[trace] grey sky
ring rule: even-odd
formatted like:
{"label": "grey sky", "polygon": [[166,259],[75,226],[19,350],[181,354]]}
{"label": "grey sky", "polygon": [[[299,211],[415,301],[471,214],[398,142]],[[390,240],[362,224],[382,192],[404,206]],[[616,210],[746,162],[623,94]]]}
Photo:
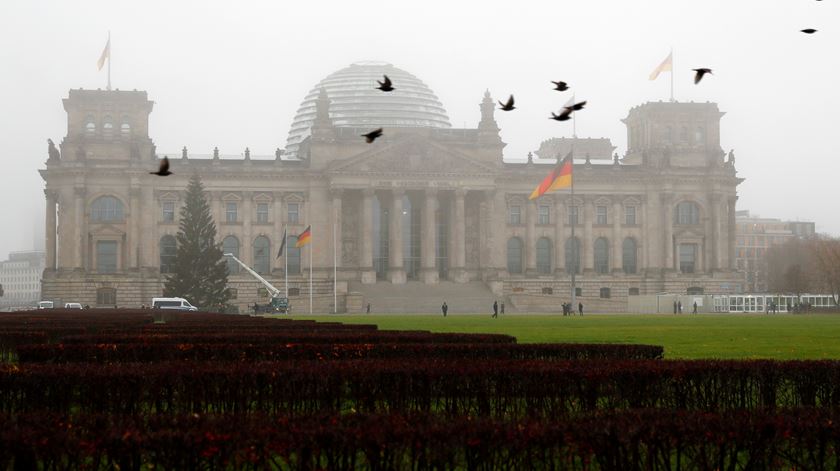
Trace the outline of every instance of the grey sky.
{"label": "grey sky", "polygon": [[[627,137],[621,120],[635,104],[668,98],[668,74],[651,83],[647,76],[674,47],[676,98],[681,101],[715,101],[726,114],[722,121],[722,148],[736,150],[738,174],[748,179],[739,188],[739,207],[764,216],[816,221],[819,232],[840,233],[836,212],[838,157],[836,137],[840,99],[836,75],[840,68],[840,6],[837,1],[789,0],[655,0],[623,0],[530,2],[378,1],[243,2],[217,1],[69,1],[3,0],[0,4],[0,146],[4,167],[0,189],[5,224],[0,232],[0,253],[31,248],[33,231],[43,232],[43,182],[35,170],[44,166],[47,136],[58,142],[66,133],[66,116],[60,103],[70,88],[105,88],[106,76],[95,67],[110,28],[112,35],[112,79],[114,88],[147,90],[156,104],[151,117],[151,133],[160,153],[175,154],[185,145],[194,153],[210,153],[215,145],[225,154],[237,154],[249,146],[253,154],[270,154],[285,143],[289,125],[306,92],[327,74],[360,60],[385,60],[419,77],[438,95],[455,127],[475,127],[479,117],[478,103],[487,88],[497,100],[514,93],[519,110],[496,115],[506,144],[505,159],[522,158],[547,138],[571,135],[571,124],[548,121],[549,112],[560,108],[569,95],[551,91],[549,80],[567,80],[578,98],[590,101],[586,110],[577,114],[577,134],[582,137],[609,137],[623,154]],[[691,83],[695,66],[715,69],[698,87]],[[821,30],[811,37],[798,32],[807,26]]]}

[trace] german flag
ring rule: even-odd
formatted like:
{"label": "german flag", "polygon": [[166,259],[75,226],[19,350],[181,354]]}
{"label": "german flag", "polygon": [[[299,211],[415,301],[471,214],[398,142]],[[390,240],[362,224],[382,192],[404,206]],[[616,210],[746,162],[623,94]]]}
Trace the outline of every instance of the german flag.
{"label": "german flag", "polygon": [[569,187],[572,183],[573,163],[572,152],[570,152],[533,191],[529,197],[529,201],[535,199],[547,193],[557,190]]}
{"label": "german flag", "polygon": [[299,248],[304,246],[311,242],[311,224],[297,237],[297,241],[295,247]]}

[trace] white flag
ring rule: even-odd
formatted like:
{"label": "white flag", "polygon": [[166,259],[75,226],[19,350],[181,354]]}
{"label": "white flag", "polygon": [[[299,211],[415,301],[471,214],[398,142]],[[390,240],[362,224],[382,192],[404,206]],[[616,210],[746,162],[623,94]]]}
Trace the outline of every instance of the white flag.
{"label": "white flag", "polygon": [[105,63],[106,59],[110,61],[110,38],[109,38],[104,49],[103,50],[99,59],[97,63],[98,70],[101,70]]}
{"label": "white flag", "polygon": [[649,76],[649,80],[655,80],[661,72],[670,71],[672,72],[672,52],[667,57]]}

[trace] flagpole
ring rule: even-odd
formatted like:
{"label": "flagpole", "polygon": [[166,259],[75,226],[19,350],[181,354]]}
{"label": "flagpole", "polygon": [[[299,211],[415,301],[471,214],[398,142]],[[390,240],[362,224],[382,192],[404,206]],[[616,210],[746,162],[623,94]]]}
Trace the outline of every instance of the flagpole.
{"label": "flagpole", "polygon": [[674,95],[674,70],[673,49],[671,49],[671,63],[670,86],[671,86],[670,90],[671,94],[670,96],[670,100],[672,103],[675,102]]}
{"label": "flagpole", "polygon": [[[286,253],[283,254],[284,258],[284,263],[285,285],[285,295],[288,304],[288,252],[289,248],[286,246]],[[287,243],[288,236],[287,231],[287,225],[284,225],[284,237],[283,244]]]}
{"label": "flagpole", "polygon": [[575,278],[579,263],[580,258],[579,253],[579,246],[575,237],[575,227],[580,217],[580,208],[575,205],[574,194],[574,182],[575,178],[574,165],[574,150],[572,145],[571,154],[571,166],[572,170],[571,175],[571,207],[576,207],[576,216],[571,225],[571,232],[572,254],[573,260],[571,265],[572,269],[571,276],[571,303],[572,313],[574,312],[576,301],[576,278]]}
{"label": "flagpole", "polygon": [[334,257],[334,314],[337,314],[337,244],[336,225],[333,221],[333,235]]}
{"label": "flagpole", "polygon": [[112,54],[110,40],[110,31],[109,29],[108,38],[108,54],[107,61],[108,59],[107,81],[107,90],[110,91],[111,89],[111,58]]}
{"label": "flagpole", "polygon": [[313,276],[312,253],[314,249],[314,245],[310,244],[310,256],[309,254],[310,261],[310,265],[309,288],[309,312],[311,316],[313,312],[313,299],[312,282]]}
{"label": "flagpole", "polygon": [[[577,138],[576,131],[576,118],[575,113],[572,113],[573,129],[573,133],[572,137],[575,138]],[[573,105],[576,97],[574,93],[572,99]]]}

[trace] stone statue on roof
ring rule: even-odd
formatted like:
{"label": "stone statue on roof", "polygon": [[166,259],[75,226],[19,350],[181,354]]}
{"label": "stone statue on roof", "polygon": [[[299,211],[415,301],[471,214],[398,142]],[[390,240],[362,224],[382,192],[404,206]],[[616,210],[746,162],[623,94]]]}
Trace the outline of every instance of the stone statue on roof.
{"label": "stone statue on roof", "polygon": [[735,164],[735,160],[734,149],[731,149],[728,154],[728,162],[730,165],[734,165]]}
{"label": "stone statue on roof", "polygon": [[55,161],[60,160],[60,152],[57,148],[52,140],[48,138],[48,161]]}

